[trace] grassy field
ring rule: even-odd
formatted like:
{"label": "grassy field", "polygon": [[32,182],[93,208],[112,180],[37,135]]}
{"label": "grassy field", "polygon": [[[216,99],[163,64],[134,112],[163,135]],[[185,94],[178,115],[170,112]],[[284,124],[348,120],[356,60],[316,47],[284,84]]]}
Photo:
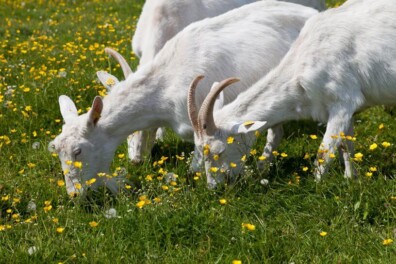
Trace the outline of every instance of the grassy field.
{"label": "grassy field", "polygon": [[[309,122],[296,122],[287,125],[285,139],[278,150],[279,154],[269,172],[264,174],[256,170],[257,153],[247,161],[247,171],[236,183],[214,191],[206,189],[204,176],[196,177],[193,182],[187,181],[186,176],[192,145],[181,141],[172,134],[156,145],[152,159],[139,166],[129,165],[125,143],[118,149],[112,167],[115,174],[125,173],[134,184],[127,186],[127,190],[115,199],[102,190],[90,195],[88,201],[79,197],[71,199],[66,193],[59,159],[47,151],[47,144],[60,132],[62,121],[57,101],[58,95],[65,94],[74,99],[82,113],[90,106],[95,95],[104,95],[105,89],[96,79],[96,70],[108,70],[121,78],[122,74],[117,65],[104,54],[104,46],[114,47],[127,57],[134,70],[138,62],[131,51],[131,37],[144,0],[82,1],[0,0],[0,263],[396,263],[396,190],[395,119],[378,107],[362,113],[356,117],[356,138],[345,138],[355,141],[357,156],[353,159],[360,177],[356,182],[343,179],[343,169],[336,160],[326,180],[319,184],[315,184],[312,173],[313,160],[325,127]],[[169,181],[166,173],[178,174],[178,178]],[[261,139],[256,147],[258,153],[263,143]],[[269,180],[267,185],[260,184],[263,179]],[[328,1],[331,7],[338,1]]]}

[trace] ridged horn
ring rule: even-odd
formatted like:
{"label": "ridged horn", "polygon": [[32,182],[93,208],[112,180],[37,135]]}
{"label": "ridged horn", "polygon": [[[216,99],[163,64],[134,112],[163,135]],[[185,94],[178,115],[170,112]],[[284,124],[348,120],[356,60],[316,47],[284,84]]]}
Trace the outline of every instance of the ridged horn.
{"label": "ridged horn", "polygon": [[212,89],[206,97],[202,105],[198,114],[198,123],[201,130],[207,135],[213,135],[216,130],[216,126],[214,120],[213,114],[213,110],[216,99],[220,92],[230,85],[240,80],[236,78],[228,78],[219,83],[217,86]]}
{"label": "ridged horn", "polygon": [[205,77],[201,75],[199,75],[194,79],[190,85],[188,92],[188,98],[187,102],[189,118],[192,124],[194,131],[199,133],[200,128],[198,124],[198,114],[195,97],[196,93],[196,89],[199,82],[200,81]]}
{"label": "ridged horn", "polygon": [[123,56],[113,49],[108,47],[106,47],[105,50],[106,53],[114,58],[120,65],[124,74],[125,78],[126,79],[129,75],[133,73],[130,67]]}

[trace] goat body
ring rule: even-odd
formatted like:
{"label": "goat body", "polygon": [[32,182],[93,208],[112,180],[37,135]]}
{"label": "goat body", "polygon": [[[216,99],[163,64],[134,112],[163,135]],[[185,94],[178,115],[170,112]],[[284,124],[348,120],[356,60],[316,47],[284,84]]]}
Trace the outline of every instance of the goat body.
{"label": "goat body", "polygon": [[[237,153],[234,146],[225,144],[226,138],[231,135],[241,137],[249,146],[245,149],[249,149],[254,140],[252,132],[274,126],[290,120],[310,119],[328,124],[318,154],[315,173],[317,181],[325,173],[336,149],[342,145],[342,133],[351,134],[353,114],[375,105],[396,105],[396,6],[393,0],[350,0],[338,8],[331,9],[310,18],[305,25],[296,41],[277,67],[246,91],[242,93],[231,103],[214,113],[214,124],[204,124],[211,128],[211,132],[196,139],[196,147],[202,151],[206,145],[215,146],[213,152],[221,158],[216,161],[207,157],[206,170],[210,176],[210,166],[224,167],[226,170],[229,162],[238,162],[244,153]],[[346,176],[353,176],[352,166],[346,164]],[[350,149],[353,144],[347,140]]]}

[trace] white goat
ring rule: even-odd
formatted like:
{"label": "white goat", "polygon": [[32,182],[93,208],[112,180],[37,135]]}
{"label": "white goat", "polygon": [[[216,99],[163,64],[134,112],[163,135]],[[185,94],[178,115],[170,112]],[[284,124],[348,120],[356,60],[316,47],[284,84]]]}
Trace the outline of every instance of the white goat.
{"label": "white goat", "polygon": [[[140,65],[143,65],[152,60],[165,44],[170,39],[187,26],[193,22],[201,20],[208,17],[213,17],[224,13],[235,8],[254,2],[259,0],[162,0],[147,0],[144,5],[142,12],[138,21],[135,33],[132,40],[132,47],[135,53],[140,59]],[[157,138],[162,138],[164,129],[157,130],[155,127],[149,130],[136,132],[128,138],[128,148],[129,158],[135,163],[141,162],[143,157],[148,157],[154,144],[155,135],[157,131]],[[314,8],[320,10],[325,10],[325,0],[284,0],[287,2],[292,2]]]}
{"label": "white goat", "polygon": [[[189,83],[199,72],[206,75],[204,87],[215,81],[231,75],[243,76],[244,80],[233,89],[224,94],[224,103],[229,103],[242,91],[257,81],[260,77],[278,64],[293,42],[307,19],[318,12],[314,9],[290,3],[273,1],[263,1],[244,6],[217,17],[204,20],[191,25],[166,44],[153,61],[140,67],[134,74],[122,56],[110,49],[105,50],[119,61],[127,80],[115,84],[108,95],[103,99],[96,97],[89,113],[78,116],[72,99],[62,95],[59,100],[62,115],[65,121],[61,134],[49,145],[59,153],[63,170],[70,172],[66,175],[67,189],[69,193],[78,191],[73,186],[76,181],[84,182],[100,173],[107,173],[112,159],[118,145],[132,132],[153,127],[164,126],[171,127],[182,139],[193,140],[193,130],[188,116],[186,101]],[[196,104],[202,102],[210,88],[203,88],[197,96]],[[116,78],[102,71],[99,75],[104,84],[109,83],[106,78],[110,78],[117,83]],[[71,166],[75,160],[82,162],[82,169],[76,169]],[[117,192],[117,187],[114,181],[106,183],[113,192]],[[93,187],[103,184],[104,178],[99,177]]]}
{"label": "white goat", "polygon": [[[396,6],[394,0],[350,0],[340,7],[323,12],[309,19],[294,44],[276,68],[246,91],[242,93],[231,103],[212,113],[217,95],[236,79],[228,79],[216,86],[206,98],[198,114],[195,105],[190,106],[190,115],[195,128],[195,143],[198,150],[206,152],[205,165],[209,184],[215,185],[224,179],[225,174],[237,175],[243,166],[240,158],[246,154],[255,140],[254,131],[266,129],[291,120],[309,119],[328,124],[317,156],[315,173],[316,181],[325,173],[337,147],[343,147],[346,151],[352,148],[352,141],[346,141],[349,146],[344,146],[341,135],[352,134],[353,114],[375,105],[396,105]],[[349,177],[353,174],[347,151],[344,156],[346,160],[346,176]],[[197,81],[190,87],[190,97],[194,96],[194,92]],[[226,139],[232,135],[236,142],[228,145]],[[218,170],[216,177],[211,172]]]}

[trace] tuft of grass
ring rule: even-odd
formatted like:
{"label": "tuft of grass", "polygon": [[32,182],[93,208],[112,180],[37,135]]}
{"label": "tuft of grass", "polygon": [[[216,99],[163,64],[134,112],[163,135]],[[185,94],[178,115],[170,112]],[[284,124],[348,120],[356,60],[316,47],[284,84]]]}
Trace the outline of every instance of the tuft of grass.
{"label": "tuft of grass", "polygon": [[[79,197],[71,198],[67,196],[58,158],[47,151],[47,145],[60,131],[62,122],[57,103],[58,95],[66,94],[74,99],[81,112],[85,112],[95,95],[103,95],[105,90],[96,79],[95,72],[103,69],[122,77],[119,67],[104,54],[104,46],[114,47],[129,60],[133,69],[139,62],[131,50],[131,39],[144,0],[126,1],[80,1],[2,0],[0,7],[0,176],[0,258],[3,262],[20,263],[231,263],[236,259],[246,263],[393,263],[396,250],[396,233],[395,137],[396,119],[379,107],[371,109],[356,116],[356,138],[346,139],[355,141],[356,152],[363,154],[362,158],[354,162],[360,180],[347,180],[343,178],[343,167],[336,159],[327,178],[319,184],[315,183],[312,175],[313,163],[324,127],[310,122],[293,122],[286,125],[284,139],[278,151],[287,155],[278,155],[268,171],[260,172],[256,166],[265,137],[259,139],[255,148],[258,152],[248,159],[246,173],[234,182],[216,190],[207,190],[204,175],[187,176],[193,145],[181,141],[170,131],[164,141],[156,144],[152,157],[139,166],[128,163],[126,145],[119,146],[111,170],[117,174],[125,174],[130,182],[118,197],[111,197],[105,189]],[[329,6],[336,6],[340,1],[327,0]],[[260,184],[264,178],[269,184]]]}

